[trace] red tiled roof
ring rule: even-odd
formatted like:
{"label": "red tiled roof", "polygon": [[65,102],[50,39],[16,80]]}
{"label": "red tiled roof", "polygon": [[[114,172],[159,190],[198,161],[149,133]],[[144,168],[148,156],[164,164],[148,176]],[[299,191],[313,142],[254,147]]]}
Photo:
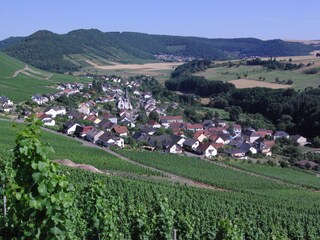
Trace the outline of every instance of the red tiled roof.
{"label": "red tiled roof", "polygon": [[114,126],[113,128],[116,133],[119,134],[127,133],[128,131],[127,127],[125,126]]}
{"label": "red tiled roof", "polygon": [[160,120],[183,120],[183,117],[179,115],[180,116],[160,116]]}
{"label": "red tiled roof", "polygon": [[203,128],[202,124],[187,124],[187,129],[203,129]]}

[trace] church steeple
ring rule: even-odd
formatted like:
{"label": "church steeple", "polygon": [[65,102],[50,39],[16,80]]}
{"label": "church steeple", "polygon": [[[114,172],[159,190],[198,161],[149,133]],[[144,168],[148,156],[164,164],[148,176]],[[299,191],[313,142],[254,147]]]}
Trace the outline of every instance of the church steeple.
{"label": "church steeple", "polygon": [[128,90],[126,87],[125,95],[125,99],[127,99],[128,101],[129,97]]}

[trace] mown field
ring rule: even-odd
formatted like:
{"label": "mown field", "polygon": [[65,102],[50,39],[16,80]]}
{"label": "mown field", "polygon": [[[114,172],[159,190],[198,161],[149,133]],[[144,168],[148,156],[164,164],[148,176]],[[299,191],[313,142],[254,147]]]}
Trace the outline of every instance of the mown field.
{"label": "mown field", "polygon": [[248,193],[263,196],[293,200],[300,200],[308,196],[309,200],[319,201],[320,193],[305,190],[299,187],[294,187],[278,183],[278,182],[255,176],[246,173],[233,170],[229,168],[222,167],[212,163],[206,162],[197,158],[187,157],[169,154],[159,153],[155,152],[137,151],[123,149],[119,149],[117,152],[135,161],[147,165],[169,172],[196,180],[208,184],[233,191]]}
{"label": "mown field", "polygon": [[14,77],[15,72],[24,68],[25,68],[26,64],[1,52],[0,53],[0,95],[4,95],[9,97],[15,103],[28,100],[32,95],[37,94],[52,93],[57,92],[55,85],[60,82],[87,82],[88,80],[84,78],[81,78],[68,75],[58,74],[53,74],[28,66],[33,72],[29,71],[25,71],[25,73],[20,73]]}
{"label": "mown field", "polygon": [[292,168],[288,168],[274,167],[266,165],[258,164],[253,164],[242,162],[229,162],[230,165],[251,172],[256,173],[284,181],[290,183],[315,189],[320,189],[320,177],[317,177],[315,173],[313,172],[306,172],[298,169]]}
{"label": "mown field", "polygon": [[[52,146],[55,151],[54,153],[49,155],[49,158],[53,160],[68,159],[76,163],[92,165],[100,170],[104,170],[119,171],[138,174],[149,175],[159,175],[158,173],[135,165],[127,162],[116,157],[102,150],[89,147],[81,146],[83,144],[71,138],[54,134],[53,133],[43,132],[43,141],[48,143]],[[13,128],[13,124],[13,123],[5,121],[0,121],[0,146],[3,146],[9,149],[13,147],[17,131],[21,128],[22,124],[14,124],[17,127]]]}
{"label": "mown field", "polygon": [[[295,70],[291,71],[287,70],[286,71],[276,70],[268,70],[264,69],[260,66],[245,66],[241,65],[238,67],[222,67],[210,68],[203,72],[197,73],[194,75],[203,76],[210,80],[216,80],[229,81],[237,79],[237,75],[243,78],[255,80],[259,80],[259,78],[265,78],[264,82],[275,83],[275,78],[279,78],[279,80],[287,80],[291,79],[294,82],[292,86],[293,87],[298,90],[303,89],[307,87],[318,87],[320,84],[320,74],[305,74],[300,70]],[[255,82],[249,82],[248,80],[248,84],[253,83],[250,85],[255,86]],[[247,77],[244,77],[246,73]],[[288,87],[291,87],[289,84]]]}

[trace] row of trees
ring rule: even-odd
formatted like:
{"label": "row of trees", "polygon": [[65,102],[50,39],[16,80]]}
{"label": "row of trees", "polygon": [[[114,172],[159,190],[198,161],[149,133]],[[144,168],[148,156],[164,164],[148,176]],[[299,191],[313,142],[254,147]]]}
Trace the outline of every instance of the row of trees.
{"label": "row of trees", "polygon": [[286,70],[291,70],[300,68],[304,66],[304,64],[292,64],[289,58],[289,62],[277,61],[276,58],[271,58],[268,60],[263,60],[259,58],[254,58],[256,59],[249,60],[247,61],[247,65],[259,65],[267,68],[268,69],[277,70],[275,69]]}

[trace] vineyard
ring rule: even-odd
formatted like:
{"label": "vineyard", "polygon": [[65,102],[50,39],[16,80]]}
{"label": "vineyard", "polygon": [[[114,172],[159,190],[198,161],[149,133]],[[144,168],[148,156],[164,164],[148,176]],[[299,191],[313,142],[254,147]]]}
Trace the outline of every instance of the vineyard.
{"label": "vineyard", "polygon": [[276,199],[282,198],[290,200],[294,199],[303,200],[308,196],[309,201],[319,202],[320,193],[316,193],[298,188],[294,188],[285,184],[281,184],[275,181],[255,176],[242,172],[237,171],[195,158],[189,157],[179,156],[171,154],[165,154],[154,152],[141,151],[123,150],[120,149],[116,151],[125,156],[129,157],[133,160],[146,165],[154,167],[172,173],[193,179],[211,185],[230,190],[272,197]]}
{"label": "vineyard", "polygon": [[[13,176],[29,173],[22,183],[20,177],[13,179],[22,187],[27,181],[26,189],[31,189],[36,184],[37,188],[31,190],[33,197],[21,194],[22,190],[11,188],[7,190],[9,210],[7,221],[3,217],[3,202],[0,200],[0,239],[19,239],[23,236],[28,239],[60,239],[172,239],[173,230],[177,230],[177,239],[316,239],[320,236],[320,226],[318,222],[320,215],[320,207],[319,194],[302,188],[293,188],[287,185],[223,167],[195,158],[181,157],[174,155],[150,152],[123,150],[116,151],[135,161],[173,173],[227,189],[224,191],[217,191],[151,181],[146,179],[140,180],[103,175],[57,165],[48,161],[44,150],[32,151],[32,145],[38,149],[39,144],[28,135],[22,135],[37,143],[34,145],[26,144],[26,140],[15,143],[26,147],[35,158],[19,164],[20,168],[15,170]],[[7,135],[8,144],[4,144],[5,138],[0,133],[0,178],[10,186],[11,171],[3,165],[16,165],[15,161],[20,161],[29,156],[24,148],[17,148],[12,152],[8,150],[16,144],[9,145],[14,137]],[[72,140],[57,136],[45,133],[43,139],[51,143],[57,151]],[[66,149],[58,154],[61,158],[68,153]],[[87,149],[75,142],[75,149]],[[53,185],[54,181],[58,181],[60,185]],[[9,225],[1,224],[8,221]],[[0,129],[4,126],[1,121]]]}
{"label": "vineyard", "polygon": [[273,178],[290,183],[301,186],[319,190],[320,188],[320,177],[317,177],[315,173],[310,172],[306,172],[299,169],[288,168],[284,168],[278,167],[259,164],[252,164],[241,162],[242,163],[231,162],[230,165],[241,169],[262,175]]}

